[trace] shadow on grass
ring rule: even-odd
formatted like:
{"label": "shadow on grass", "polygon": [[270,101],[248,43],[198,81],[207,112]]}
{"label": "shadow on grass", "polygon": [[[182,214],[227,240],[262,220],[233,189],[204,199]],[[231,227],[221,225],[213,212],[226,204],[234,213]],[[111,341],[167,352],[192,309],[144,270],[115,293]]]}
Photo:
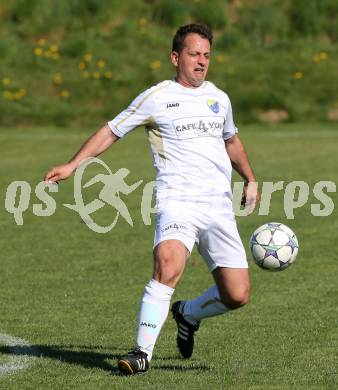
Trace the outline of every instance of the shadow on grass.
{"label": "shadow on grass", "polygon": [[151,366],[152,371],[153,370],[160,370],[179,371],[183,371],[181,372],[188,371],[208,371],[211,369],[208,366],[194,363],[195,364],[188,364],[185,362],[186,363],[182,363],[182,365],[172,364],[161,365]]}
{"label": "shadow on grass", "polygon": [[[63,346],[53,345],[32,345],[30,346],[0,346],[0,354],[3,354],[15,356],[28,356],[40,358],[48,358],[71,364],[79,365],[85,368],[97,368],[111,373],[111,375],[123,375],[117,370],[116,361],[126,353],[97,352],[98,349],[107,349],[100,346],[93,346],[89,347],[85,346],[79,346],[67,345]],[[158,358],[160,364],[156,364],[156,357],[155,360],[155,364],[151,368],[154,370],[171,370],[180,371],[203,370],[210,370],[208,366],[197,364],[194,361],[189,364],[185,362],[181,365],[173,364],[161,364],[160,362],[164,358]],[[109,360],[114,360],[114,363],[110,363]],[[79,351],[73,350],[74,349],[83,349]]]}
{"label": "shadow on grass", "polygon": [[[117,368],[106,360],[118,360],[123,355],[114,353],[93,351],[95,349],[100,349],[100,347],[72,346],[72,345],[67,346],[47,345],[32,345],[28,347],[26,346],[0,346],[0,353],[19,356],[29,356],[41,358],[48,358],[71,364],[81,365],[86,368],[97,368],[102,370],[111,372],[113,374],[117,374],[118,372]],[[83,349],[79,351],[71,349]]]}

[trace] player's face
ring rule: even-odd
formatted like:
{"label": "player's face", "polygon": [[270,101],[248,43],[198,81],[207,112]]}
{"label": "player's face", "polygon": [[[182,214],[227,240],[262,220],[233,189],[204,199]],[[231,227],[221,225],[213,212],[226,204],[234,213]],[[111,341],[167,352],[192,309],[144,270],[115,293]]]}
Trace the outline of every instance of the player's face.
{"label": "player's face", "polygon": [[172,52],[171,58],[174,65],[177,69],[177,81],[184,86],[192,88],[198,87],[202,84],[206,77],[210,59],[210,44],[207,38],[205,38],[195,33],[189,33],[184,40],[184,47],[181,53]]}

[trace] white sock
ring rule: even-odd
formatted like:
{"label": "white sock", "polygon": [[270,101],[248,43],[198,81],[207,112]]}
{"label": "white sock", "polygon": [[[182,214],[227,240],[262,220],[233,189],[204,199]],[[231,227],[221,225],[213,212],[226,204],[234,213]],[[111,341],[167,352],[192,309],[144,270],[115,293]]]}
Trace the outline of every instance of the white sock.
{"label": "white sock", "polygon": [[185,319],[192,324],[196,325],[198,321],[204,318],[210,317],[226,313],[230,309],[225,306],[221,301],[218,289],[216,285],[214,285],[197,298],[193,300],[189,300],[185,302],[182,313]]}
{"label": "white sock", "polygon": [[171,297],[174,291],[174,289],[155,280],[151,279],[145,288],[141,303],[138,321],[137,346],[143,351],[148,354],[148,358],[149,362],[151,359],[155,343],[158,337],[162,327],[168,315]]}

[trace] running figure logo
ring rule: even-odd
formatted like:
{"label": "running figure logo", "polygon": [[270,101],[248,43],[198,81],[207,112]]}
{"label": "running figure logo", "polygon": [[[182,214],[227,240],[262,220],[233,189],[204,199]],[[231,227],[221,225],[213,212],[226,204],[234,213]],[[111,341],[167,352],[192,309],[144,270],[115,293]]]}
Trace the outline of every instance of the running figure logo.
{"label": "running figure logo", "polygon": [[[133,227],[133,222],[128,209],[126,205],[119,196],[120,193],[127,195],[134,191],[143,181],[143,179],[129,186],[125,181],[125,178],[129,175],[130,171],[126,168],[122,168],[113,174],[110,169],[102,160],[95,158],[90,158],[83,161],[76,171],[74,179],[74,205],[64,204],[64,206],[77,212],[90,229],[98,233],[105,233],[109,231],[115,226],[120,215]],[[112,206],[117,212],[113,222],[107,226],[100,226],[91,218],[91,214],[105,206],[107,204]],[[97,163],[105,168],[108,174],[98,174],[91,179],[86,184],[82,185],[82,177],[86,168],[93,163]],[[87,188],[97,183],[102,183],[103,187],[100,192],[97,199],[94,200],[85,205],[82,196],[82,188]]]}

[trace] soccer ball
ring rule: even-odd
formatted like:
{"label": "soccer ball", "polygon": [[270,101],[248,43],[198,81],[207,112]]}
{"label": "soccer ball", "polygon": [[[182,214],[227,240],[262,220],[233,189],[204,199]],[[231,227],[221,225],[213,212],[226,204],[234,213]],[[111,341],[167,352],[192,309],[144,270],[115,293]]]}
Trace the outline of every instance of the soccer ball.
{"label": "soccer ball", "polygon": [[263,225],[256,229],[252,235],[249,244],[253,258],[256,264],[263,269],[274,271],[280,271],[287,268],[295,261],[299,247],[297,237],[291,229],[282,223],[271,222]]}

